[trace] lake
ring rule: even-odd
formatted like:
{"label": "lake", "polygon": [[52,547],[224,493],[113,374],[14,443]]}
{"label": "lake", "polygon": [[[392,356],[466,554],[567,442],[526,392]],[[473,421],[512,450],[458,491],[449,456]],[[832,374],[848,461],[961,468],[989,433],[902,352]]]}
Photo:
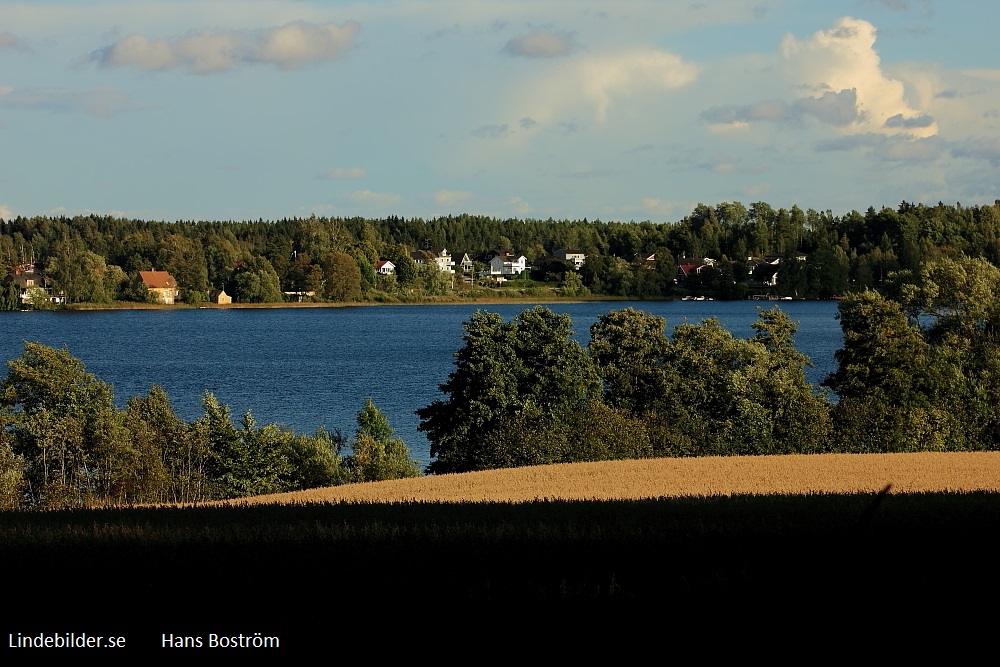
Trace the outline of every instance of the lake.
{"label": "lake", "polygon": [[[530,304],[484,305],[449,305],[263,309],[206,309],[26,312],[0,312],[0,359],[19,357],[27,340],[55,347],[65,346],[98,378],[113,385],[117,404],[122,407],[131,395],[144,395],[154,383],[164,387],[178,416],[190,422],[201,415],[200,395],[207,389],[230,408],[235,422],[249,409],[259,425],[275,422],[307,434],[322,426],[353,435],[356,414],[370,396],[422,467],[429,463],[429,443],[420,431],[414,411],[443,396],[437,390],[453,367],[453,355],[461,345],[462,323],[478,309],[496,312],[509,321]],[[691,323],[713,316],[737,337],[750,337],[758,306],[768,307],[776,302],[734,301],[622,302],[618,301],[546,305],[555,312],[569,314],[581,344],[587,344],[589,327],[602,313],[629,307],[666,317],[668,331],[685,319]],[[806,377],[815,385],[835,369],[834,352],[843,344],[834,301],[782,301],[778,306],[800,325],[795,345],[814,362]]]}

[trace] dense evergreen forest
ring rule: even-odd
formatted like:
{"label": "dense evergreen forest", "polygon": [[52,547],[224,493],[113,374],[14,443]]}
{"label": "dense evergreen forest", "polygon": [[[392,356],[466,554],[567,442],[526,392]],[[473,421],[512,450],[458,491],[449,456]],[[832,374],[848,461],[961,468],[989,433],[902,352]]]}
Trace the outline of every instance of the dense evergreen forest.
{"label": "dense evergreen forest", "polygon": [[[714,207],[700,204],[684,219],[673,223],[508,219],[463,215],[431,219],[297,218],[272,221],[217,222],[195,221],[157,222],[98,216],[16,218],[0,222],[0,268],[11,271],[30,262],[48,281],[47,287],[63,295],[67,304],[149,300],[149,296],[137,273],[146,270],[167,271],[177,280],[181,301],[203,303],[212,289],[223,289],[238,302],[274,302],[307,298],[320,301],[403,300],[478,288],[463,281],[444,279],[432,264],[414,261],[414,254],[429,248],[446,248],[455,257],[481,258],[496,249],[524,254],[531,269],[521,285],[559,287],[563,292],[659,299],[695,291],[722,298],[743,298],[760,287],[750,258],[765,257],[778,261],[772,292],[800,298],[825,298],[867,288],[880,288],[891,273],[911,270],[940,257],[978,257],[1000,264],[1000,200],[992,205],[977,206],[908,204],[841,215],[796,207],[775,209],[765,203],[723,202]],[[716,264],[677,285],[677,268],[687,258],[713,258]],[[569,247],[587,254],[578,272],[552,255]],[[396,268],[392,275],[380,275],[374,268],[380,260],[390,260]],[[6,285],[0,307],[15,307],[13,287]]]}

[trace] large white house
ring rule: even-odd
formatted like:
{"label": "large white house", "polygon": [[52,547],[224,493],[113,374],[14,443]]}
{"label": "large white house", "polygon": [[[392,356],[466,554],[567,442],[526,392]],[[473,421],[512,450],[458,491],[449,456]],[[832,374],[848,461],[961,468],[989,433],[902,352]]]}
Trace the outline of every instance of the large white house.
{"label": "large white house", "polygon": [[411,253],[411,258],[419,265],[426,263],[426,258],[429,256],[435,263],[442,272],[455,273],[455,263],[449,251],[445,248],[433,248],[424,250],[415,251]]}
{"label": "large white house", "polygon": [[490,267],[489,271],[491,276],[509,276],[518,275],[526,269],[526,257],[523,255],[516,255],[510,252],[504,252],[493,257],[490,261]]}
{"label": "large white house", "polygon": [[554,256],[558,259],[572,263],[575,269],[579,269],[584,264],[586,257],[585,253],[577,249],[567,248],[561,248],[554,253]]}

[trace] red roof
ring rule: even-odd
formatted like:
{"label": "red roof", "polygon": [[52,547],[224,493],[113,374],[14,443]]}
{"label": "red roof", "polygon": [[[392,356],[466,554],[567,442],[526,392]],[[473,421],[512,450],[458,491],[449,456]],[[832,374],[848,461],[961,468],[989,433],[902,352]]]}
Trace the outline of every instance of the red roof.
{"label": "red roof", "polygon": [[167,271],[139,271],[140,278],[148,289],[167,289],[176,287],[176,281]]}

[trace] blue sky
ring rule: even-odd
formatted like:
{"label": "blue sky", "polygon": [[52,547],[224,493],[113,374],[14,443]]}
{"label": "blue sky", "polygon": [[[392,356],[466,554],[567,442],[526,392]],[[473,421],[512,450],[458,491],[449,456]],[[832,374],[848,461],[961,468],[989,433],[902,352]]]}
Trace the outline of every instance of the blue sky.
{"label": "blue sky", "polygon": [[982,204],[1000,198],[1000,53],[994,35],[1000,4],[962,0],[787,0],[735,1],[439,0],[307,1],[199,0],[97,0],[0,2],[0,217],[97,213],[151,220],[268,220],[296,216],[430,217],[462,213],[505,217],[674,222],[701,203],[762,202],[842,213],[908,202]]}

